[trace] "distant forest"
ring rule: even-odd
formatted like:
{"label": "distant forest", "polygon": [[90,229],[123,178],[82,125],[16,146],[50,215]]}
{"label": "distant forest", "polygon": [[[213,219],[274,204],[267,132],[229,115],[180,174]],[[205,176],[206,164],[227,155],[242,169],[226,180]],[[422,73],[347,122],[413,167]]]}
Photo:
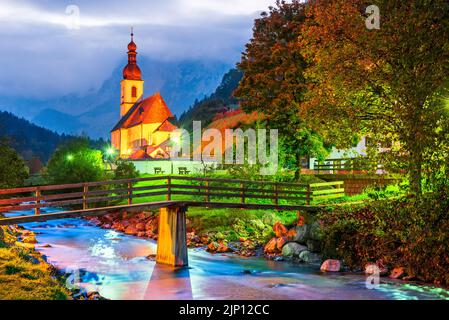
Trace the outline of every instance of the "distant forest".
{"label": "distant forest", "polygon": [[219,113],[224,113],[232,109],[237,108],[237,100],[233,97],[233,93],[239,85],[239,83],[243,76],[242,72],[236,69],[232,69],[225,74],[221,83],[214,93],[200,101],[196,101],[192,107],[181,115],[179,119],[179,123],[181,127],[191,132],[193,121],[202,121],[202,126],[205,127],[211,123],[215,116]]}
{"label": "distant forest", "polygon": [[[62,134],[62,135],[36,125],[22,118],[20,118],[8,112],[0,111],[0,137],[6,138],[10,145],[27,161],[35,159],[39,159],[40,162],[45,163],[47,162],[51,155],[60,144],[68,140],[78,138],[75,136]],[[92,141],[92,145],[100,147],[106,143],[102,140]]]}

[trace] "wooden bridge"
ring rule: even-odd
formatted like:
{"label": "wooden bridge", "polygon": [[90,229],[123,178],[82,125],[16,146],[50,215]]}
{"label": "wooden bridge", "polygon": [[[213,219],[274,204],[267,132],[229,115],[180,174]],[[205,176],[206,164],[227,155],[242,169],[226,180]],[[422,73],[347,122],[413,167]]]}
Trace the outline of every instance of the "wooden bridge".
{"label": "wooden bridge", "polygon": [[[188,207],[257,209],[266,210],[294,210],[315,211],[320,208],[310,203],[344,196],[343,181],[306,184],[210,178],[201,178],[185,176],[153,176],[155,177],[59,185],[53,185],[0,190],[0,213],[13,212],[20,215],[0,219],[0,225],[8,225],[87,216],[98,216],[114,212],[138,212],[160,209],[157,254],[156,262],[176,266],[184,266],[188,264],[186,240],[186,213]],[[51,213],[41,212],[50,207],[61,208],[61,212]],[[26,213],[32,210],[33,214]]]}

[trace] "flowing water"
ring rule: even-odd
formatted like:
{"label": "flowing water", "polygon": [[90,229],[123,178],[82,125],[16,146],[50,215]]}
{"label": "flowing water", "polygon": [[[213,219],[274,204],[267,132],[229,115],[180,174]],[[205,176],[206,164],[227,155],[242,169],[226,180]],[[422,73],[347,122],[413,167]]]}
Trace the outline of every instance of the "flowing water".
{"label": "flowing water", "polygon": [[[299,265],[286,262],[276,262],[258,258],[245,258],[230,254],[210,254],[201,249],[189,249],[189,268],[176,269],[159,265],[146,257],[156,253],[156,242],[125,235],[115,231],[102,229],[83,219],[67,219],[46,222],[23,224],[26,228],[35,232],[38,243],[35,248],[46,256],[48,262],[62,270],[73,273],[74,279],[78,273],[82,287],[89,291],[97,291],[103,296],[109,299],[259,299],[449,299],[449,291],[436,287],[400,282],[382,281],[377,289],[366,289],[366,276],[351,274],[321,274],[318,266]],[[11,213],[6,216],[15,216],[19,213]],[[46,213],[55,212],[47,209]]]}

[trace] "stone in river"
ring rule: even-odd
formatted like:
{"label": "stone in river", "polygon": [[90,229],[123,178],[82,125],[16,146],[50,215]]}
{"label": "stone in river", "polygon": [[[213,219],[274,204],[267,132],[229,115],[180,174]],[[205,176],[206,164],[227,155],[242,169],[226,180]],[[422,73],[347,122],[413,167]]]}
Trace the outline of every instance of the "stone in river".
{"label": "stone in river", "polygon": [[321,255],[317,254],[318,253],[313,253],[307,250],[306,251],[302,251],[299,255],[299,259],[304,262],[309,263],[320,263],[322,259]]}
{"label": "stone in river", "polygon": [[300,253],[307,250],[307,247],[298,243],[294,242],[290,242],[286,244],[285,244],[282,249],[282,255],[289,258],[298,257]]}
{"label": "stone in river", "polygon": [[389,277],[392,279],[399,279],[405,276],[405,271],[403,267],[397,267],[393,269]]}
{"label": "stone in river", "polygon": [[320,268],[321,271],[324,272],[337,272],[341,271],[342,267],[342,264],[340,260],[331,259],[327,259],[329,260],[324,261]]}
{"label": "stone in river", "polygon": [[297,242],[301,244],[306,244],[306,242],[308,235],[309,231],[308,233],[309,226],[307,225],[302,225],[304,226],[299,226],[295,227],[295,234],[292,238],[292,241]]}

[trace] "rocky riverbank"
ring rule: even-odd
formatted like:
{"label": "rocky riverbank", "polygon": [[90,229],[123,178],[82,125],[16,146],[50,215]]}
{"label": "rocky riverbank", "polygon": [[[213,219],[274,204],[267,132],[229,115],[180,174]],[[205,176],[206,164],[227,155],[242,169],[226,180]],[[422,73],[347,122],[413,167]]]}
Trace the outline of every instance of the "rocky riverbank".
{"label": "rocky riverbank", "polygon": [[[192,226],[192,222],[187,218],[187,245],[190,247],[206,247],[206,250],[211,253],[234,253],[243,256],[264,256],[269,259],[278,260],[291,260],[297,262],[320,264],[322,260],[321,251],[321,246],[322,237],[319,224],[315,223],[310,225],[304,223],[304,218],[298,214],[298,220],[295,225],[288,228],[278,221],[273,226],[273,238],[267,242],[253,239],[241,238],[236,241],[227,241],[220,232],[204,232],[195,230]],[[87,218],[92,222],[98,226],[107,229],[113,229],[129,235],[157,240],[158,234],[158,213],[144,212],[136,214],[132,214],[126,213],[113,213],[98,217],[93,217]]]}
{"label": "rocky riverbank", "polygon": [[[377,261],[367,264],[363,270],[351,270],[342,260],[334,259],[324,259],[323,250],[324,235],[319,221],[308,221],[298,212],[297,221],[292,225],[286,226],[279,222],[273,223],[273,237],[267,241],[263,242],[253,239],[241,238],[236,241],[227,241],[220,232],[204,232],[192,229],[192,221],[187,218],[187,246],[192,247],[205,247],[207,251],[213,254],[218,253],[233,253],[243,256],[258,256],[277,261],[287,260],[297,263],[305,263],[315,265],[323,272],[348,272],[355,271],[359,273],[364,271],[368,275],[379,274],[380,277],[387,276],[392,279],[412,280],[404,271],[402,267],[388,269],[382,261]],[[131,214],[126,213],[113,213],[99,217],[90,217],[89,220],[98,226],[107,229],[113,229],[129,235],[157,240],[158,236],[158,214],[153,212],[144,212],[136,214]]]}

